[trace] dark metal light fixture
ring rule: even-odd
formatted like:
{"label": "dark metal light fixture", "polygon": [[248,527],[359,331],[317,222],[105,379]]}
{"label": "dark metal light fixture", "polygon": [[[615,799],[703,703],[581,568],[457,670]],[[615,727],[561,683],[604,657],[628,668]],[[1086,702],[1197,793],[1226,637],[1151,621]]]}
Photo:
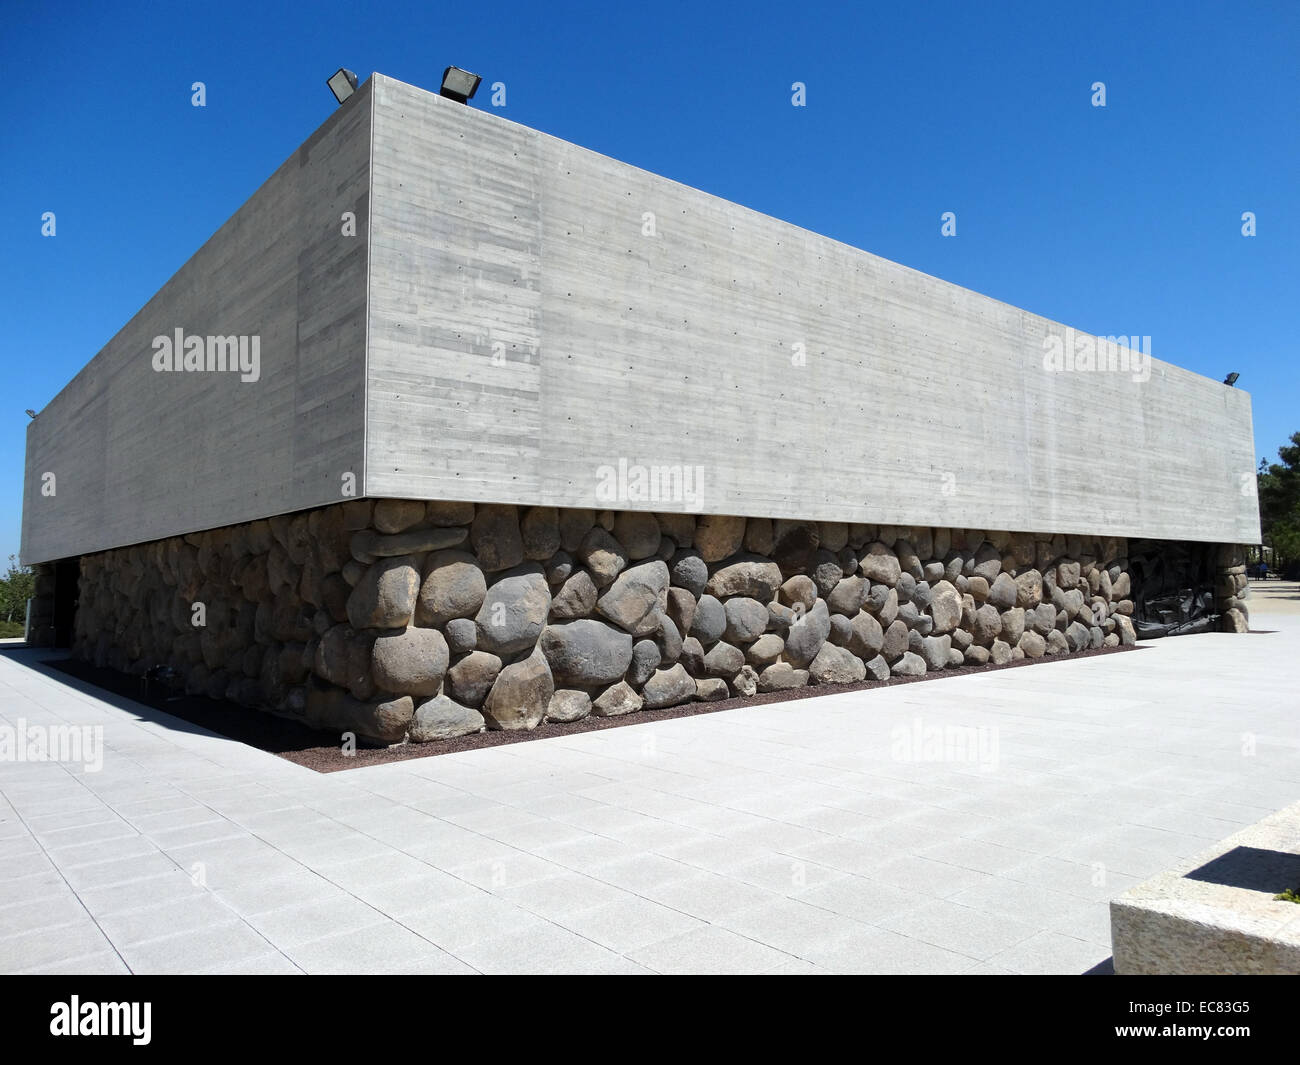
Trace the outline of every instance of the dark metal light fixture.
{"label": "dark metal light fixture", "polygon": [[1228,374],[1222,383],[1230,387],[1234,387],[1239,377],[1239,373],[1233,372]]}
{"label": "dark metal light fixture", "polygon": [[25,413],[31,418],[34,419],[37,417],[37,413],[31,409],[26,409]]}
{"label": "dark metal light fixture", "polygon": [[482,80],[480,76],[454,66],[449,66],[444,70],[440,95],[464,104],[474,96]]}
{"label": "dark metal light fixture", "polygon": [[327,79],[327,83],[339,104],[343,103],[355,92],[358,82],[356,74],[349,70],[341,68],[333,75]]}

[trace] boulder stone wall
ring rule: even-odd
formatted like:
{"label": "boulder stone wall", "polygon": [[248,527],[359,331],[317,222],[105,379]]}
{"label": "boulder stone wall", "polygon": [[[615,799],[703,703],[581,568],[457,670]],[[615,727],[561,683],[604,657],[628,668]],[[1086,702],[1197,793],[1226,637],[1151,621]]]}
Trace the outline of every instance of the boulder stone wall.
{"label": "boulder stone wall", "polygon": [[520,729],[706,700],[1075,653],[1134,642],[1125,539],[989,531],[385,499],[359,500],[82,557],[73,654],[99,665],[142,675],[158,666],[178,686],[381,743],[432,742],[486,729]]}

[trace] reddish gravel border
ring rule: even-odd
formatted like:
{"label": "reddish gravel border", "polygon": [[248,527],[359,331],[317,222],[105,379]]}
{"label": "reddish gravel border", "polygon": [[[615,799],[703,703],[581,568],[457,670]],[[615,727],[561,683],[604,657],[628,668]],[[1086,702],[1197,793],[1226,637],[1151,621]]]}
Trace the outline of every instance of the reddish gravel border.
{"label": "reddish gravel border", "polygon": [[319,772],[334,772],[414,758],[432,757],[462,751],[717,712],[770,703],[829,696],[850,692],[1065,661],[1146,649],[1140,646],[1092,649],[1068,655],[1019,660],[1003,665],[970,665],[912,677],[892,677],[887,680],[831,685],[819,685],[710,702],[693,702],[659,710],[645,710],[617,717],[590,717],[571,724],[543,724],[531,731],[490,731],[437,742],[386,747],[360,747],[351,757],[342,754],[337,733],[308,728],[300,722],[230,703],[198,696],[171,696],[161,691],[143,692],[140,678],[71,659],[46,660],[43,664],[95,686]]}

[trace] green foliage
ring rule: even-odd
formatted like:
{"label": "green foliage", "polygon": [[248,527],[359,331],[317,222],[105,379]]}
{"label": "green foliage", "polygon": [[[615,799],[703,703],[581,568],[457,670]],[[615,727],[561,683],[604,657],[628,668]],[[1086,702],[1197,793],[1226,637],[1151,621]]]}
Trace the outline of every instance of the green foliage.
{"label": "green foliage", "polygon": [[1300,889],[1294,888],[1290,888],[1273,897],[1275,901],[1284,901],[1294,903],[1300,903]]}
{"label": "green foliage", "polygon": [[28,567],[18,565],[14,556],[10,555],[8,572],[0,580],[0,620],[19,623],[20,631],[12,635],[22,635],[21,627],[26,615],[26,601],[33,595],[34,583],[34,575]]}
{"label": "green foliage", "polygon": [[1300,431],[1292,434],[1289,444],[1278,448],[1280,463],[1271,464],[1261,461],[1258,473],[1258,493],[1263,541],[1274,549],[1275,565],[1280,568],[1288,562],[1300,558]]}

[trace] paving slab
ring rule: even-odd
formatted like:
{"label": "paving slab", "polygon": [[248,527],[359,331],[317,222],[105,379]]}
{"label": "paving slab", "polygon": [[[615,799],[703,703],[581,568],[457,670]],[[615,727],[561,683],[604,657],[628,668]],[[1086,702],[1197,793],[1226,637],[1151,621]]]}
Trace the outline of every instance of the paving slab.
{"label": "paving slab", "polygon": [[[1290,666],[1300,653],[1300,613],[1255,611],[1253,635],[1207,634],[1152,642],[1136,652],[734,710],[321,775],[125,700],[105,697],[44,665],[51,651],[0,648],[0,721],[102,727],[104,762],[98,772],[62,763],[0,763],[0,972],[880,972],[1083,972],[1109,969],[1109,903],[1141,880],[1300,798],[1300,730]],[[899,741],[931,728],[966,730],[986,743],[913,757]]]}

